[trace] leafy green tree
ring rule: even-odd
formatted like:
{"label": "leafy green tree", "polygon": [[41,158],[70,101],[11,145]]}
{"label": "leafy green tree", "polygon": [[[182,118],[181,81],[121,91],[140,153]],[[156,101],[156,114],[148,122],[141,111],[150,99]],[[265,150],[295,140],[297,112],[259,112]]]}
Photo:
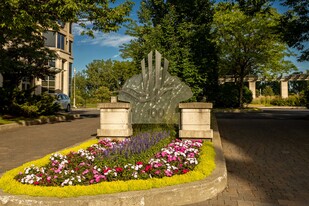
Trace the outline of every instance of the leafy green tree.
{"label": "leafy green tree", "polygon": [[74,77],[73,79],[73,83],[75,80],[75,86],[76,92],[75,90],[76,100],[76,105],[81,105],[85,106],[86,105],[88,100],[90,97],[90,95],[87,86],[87,81],[86,76],[84,71],[80,72],[77,72]]}
{"label": "leafy green tree", "polygon": [[266,86],[262,91],[262,95],[267,96],[274,96],[274,93],[272,87],[268,86]]}
{"label": "leafy green tree", "polygon": [[309,36],[309,2],[304,0],[281,0],[283,6],[290,8],[281,18],[281,23],[278,28],[280,32],[284,34],[284,39],[288,44],[289,46],[297,49],[301,51],[301,55],[299,57],[299,61],[309,61],[309,50],[308,46]]}
{"label": "leafy green tree", "polygon": [[96,90],[94,94],[94,98],[95,98],[97,102],[106,102],[110,101],[111,94],[110,90],[106,87],[104,86],[102,86],[100,87]]}
{"label": "leafy green tree", "polygon": [[239,7],[246,15],[253,16],[257,13],[264,12],[269,12],[269,11],[271,7],[270,2],[273,0],[236,0],[237,4],[238,2]]}
{"label": "leafy green tree", "polygon": [[87,102],[91,101],[94,103],[110,100],[110,96],[118,92],[121,88],[125,81],[137,73],[136,67],[132,62],[126,61],[121,62],[119,61],[114,61],[110,60],[95,60],[90,63],[86,66],[86,69],[81,72],[77,72],[75,77],[76,83],[76,88],[77,104],[86,105]]}
{"label": "leafy green tree", "polygon": [[117,61],[113,61],[109,59],[110,60],[95,60],[87,65],[87,69],[85,70],[85,74],[87,77],[87,86],[90,91],[94,91],[98,89],[102,86],[106,87],[107,88],[111,91],[115,91],[119,90],[124,83],[126,79],[130,78],[132,76],[137,72],[133,63],[127,61],[121,62]]}
{"label": "leafy green tree", "polygon": [[[48,1],[26,0],[7,0],[0,3],[0,71],[4,79],[3,84],[4,95],[11,98],[13,91],[17,89],[23,78],[43,78],[44,76],[54,74],[56,71],[51,71],[47,63],[55,57],[55,53],[47,48],[44,48],[44,36],[41,34],[48,30],[58,31],[61,28],[59,22],[66,22],[77,23],[86,29],[84,33],[93,36],[93,30],[99,30],[104,32],[115,31],[119,29],[120,24],[128,20],[127,16],[131,8],[132,3],[128,1],[116,6],[113,4],[114,0],[103,0],[85,1],[81,0],[71,1]],[[11,105],[10,98],[4,104]],[[93,24],[86,24],[87,21]]]}
{"label": "leafy green tree", "polygon": [[190,1],[170,0],[166,1],[162,0],[150,1],[152,0],[142,0],[140,10],[138,13],[139,22],[133,22],[128,28],[128,34],[136,38],[129,43],[123,46],[121,55],[125,58],[132,58],[137,67],[140,68],[140,61],[152,50],[158,50],[170,62],[169,67],[169,72],[173,75],[177,75],[183,81],[190,86],[194,94],[194,99],[199,100],[206,96],[210,97],[212,92],[217,85],[216,55],[215,46],[211,39],[211,25],[213,13],[213,3],[208,0],[198,0]]}
{"label": "leafy green tree", "polygon": [[219,69],[221,74],[227,74],[234,75],[238,84],[239,97],[239,107],[244,106],[242,101],[244,82],[244,77],[248,75],[274,75],[287,72],[296,67],[289,61],[286,61],[284,58],[291,55],[285,43],[281,41],[280,35],[273,32],[279,21],[280,15],[273,10],[266,13],[257,12],[254,16],[249,16],[242,12],[237,5],[225,4],[219,4],[214,17],[214,31],[216,35],[215,41],[220,51]]}

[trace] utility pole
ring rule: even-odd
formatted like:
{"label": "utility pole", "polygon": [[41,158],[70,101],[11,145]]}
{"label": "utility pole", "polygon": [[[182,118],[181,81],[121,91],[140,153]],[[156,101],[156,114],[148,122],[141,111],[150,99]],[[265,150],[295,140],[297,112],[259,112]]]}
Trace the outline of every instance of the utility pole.
{"label": "utility pole", "polygon": [[72,80],[74,80],[73,84],[74,90],[73,105],[73,108],[77,108],[76,105],[76,92],[75,94],[76,88],[76,68],[74,68],[74,79]]}

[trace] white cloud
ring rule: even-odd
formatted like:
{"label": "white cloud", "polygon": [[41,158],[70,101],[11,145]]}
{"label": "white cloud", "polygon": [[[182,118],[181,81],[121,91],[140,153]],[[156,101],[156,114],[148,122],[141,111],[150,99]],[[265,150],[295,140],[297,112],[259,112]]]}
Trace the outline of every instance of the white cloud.
{"label": "white cloud", "polygon": [[[122,44],[130,42],[130,40],[134,39],[134,37],[118,33],[113,32],[111,33],[103,33],[98,31],[94,31],[94,34],[95,38],[90,37],[85,35],[86,36],[82,36],[78,39],[76,43],[83,44],[93,45],[106,46],[118,48]],[[73,35],[76,36],[80,36],[80,34],[83,30],[84,32],[86,30],[80,26],[76,24],[74,24],[73,27]],[[90,24],[91,24],[91,22],[85,22],[83,23]]]}
{"label": "white cloud", "polygon": [[119,53],[115,55],[114,54],[113,58],[116,58],[120,56],[120,53]]}

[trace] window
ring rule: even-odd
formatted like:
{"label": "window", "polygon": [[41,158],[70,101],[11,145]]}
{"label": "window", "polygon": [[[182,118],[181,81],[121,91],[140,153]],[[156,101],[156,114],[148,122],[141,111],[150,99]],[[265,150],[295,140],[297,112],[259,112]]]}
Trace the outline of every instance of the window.
{"label": "window", "polygon": [[65,36],[63,34],[59,33],[58,33],[57,37],[58,35],[57,42],[57,48],[64,50],[64,48],[65,42],[64,44],[65,40]]}
{"label": "window", "polygon": [[31,81],[30,78],[26,77],[25,76],[22,80],[21,87],[22,85],[22,90],[26,90],[30,89],[31,82],[30,84]]}
{"label": "window", "polygon": [[53,93],[55,93],[55,76],[47,76],[43,79],[42,80],[42,92]]}
{"label": "window", "polygon": [[72,52],[72,48],[73,42],[71,41],[69,41],[69,51],[70,55]]}
{"label": "window", "polygon": [[48,47],[55,47],[56,45],[56,41],[55,32],[49,31],[45,31],[43,35],[45,39],[45,41],[44,45]]}

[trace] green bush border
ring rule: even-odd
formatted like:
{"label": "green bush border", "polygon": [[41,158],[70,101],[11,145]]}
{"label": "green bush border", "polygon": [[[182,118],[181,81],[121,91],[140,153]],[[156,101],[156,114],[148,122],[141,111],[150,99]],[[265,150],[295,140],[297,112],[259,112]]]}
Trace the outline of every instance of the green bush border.
{"label": "green bush border", "polygon": [[[0,187],[4,192],[16,195],[24,195],[46,197],[57,197],[61,198],[68,197],[86,196],[104,194],[109,194],[130,191],[145,190],[153,188],[157,188],[196,181],[204,179],[211,174],[215,167],[215,151],[212,142],[204,142],[204,143],[201,149],[200,161],[194,170],[182,175],[176,175],[172,177],[156,178],[145,180],[113,181],[115,182],[100,182],[102,183],[86,186],[76,186],[54,187],[45,187],[22,184],[14,179],[14,178],[19,172],[24,171],[24,168],[34,165],[41,167],[48,163],[51,153],[42,158],[37,160],[26,163],[23,165],[7,172],[0,178]],[[78,146],[60,151],[61,154],[67,154],[71,151],[78,151],[79,149],[88,147],[93,144],[97,143],[98,139],[93,139],[83,143]]]}

